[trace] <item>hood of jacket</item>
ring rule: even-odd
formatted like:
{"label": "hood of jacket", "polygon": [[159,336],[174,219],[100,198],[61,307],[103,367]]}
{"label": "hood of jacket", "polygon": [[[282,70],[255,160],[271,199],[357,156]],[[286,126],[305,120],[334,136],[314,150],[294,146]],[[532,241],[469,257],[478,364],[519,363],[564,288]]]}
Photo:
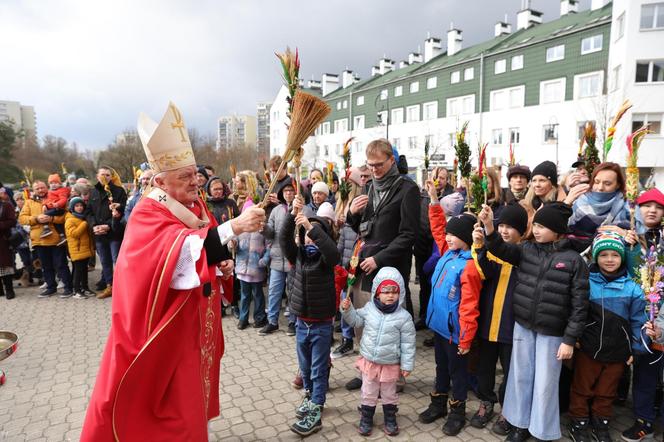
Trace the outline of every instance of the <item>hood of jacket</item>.
{"label": "hood of jacket", "polygon": [[396,282],[399,286],[400,295],[399,298],[399,306],[402,306],[405,300],[405,294],[406,292],[404,280],[400,272],[396,268],[392,267],[382,267],[378,272],[373,281],[371,293],[372,295],[372,300],[374,296],[375,298],[376,291],[378,287],[383,281],[388,280],[392,280]]}

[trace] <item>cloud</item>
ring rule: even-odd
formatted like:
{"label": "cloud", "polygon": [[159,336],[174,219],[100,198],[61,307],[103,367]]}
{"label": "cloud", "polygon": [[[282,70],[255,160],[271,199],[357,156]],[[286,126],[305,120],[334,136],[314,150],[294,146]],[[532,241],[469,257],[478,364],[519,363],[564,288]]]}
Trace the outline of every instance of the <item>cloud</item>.
{"label": "cloud", "polygon": [[[162,115],[169,100],[173,100],[182,109],[186,123],[204,133],[214,133],[216,118],[231,113],[254,114],[257,101],[272,100],[280,84],[279,68],[274,53],[289,45],[299,47],[303,61],[302,76],[319,78],[323,72],[338,73],[348,66],[366,79],[372,64],[384,55],[399,61],[422,45],[427,34],[443,37],[451,22],[464,31],[464,46],[491,38],[494,23],[508,13],[513,24],[521,1],[457,0],[424,0],[409,2],[391,0],[339,1],[335,2],[280,0],[193,1],[115,0],[111,2],[74,0],[51,2],[5,0],[0,5],[0,39],[3,43],[3,67],[0,84],[0,99],[16,100],[36,107],[39,135],[54,134],[76,142],[84,148],[100,148],[111,142],[116,134],[128,127],[134,127],[138,113],[143,110],[156,119]],[[539,0],[532,6],[545,12],[545,21],[558,17],[558,2]]]}

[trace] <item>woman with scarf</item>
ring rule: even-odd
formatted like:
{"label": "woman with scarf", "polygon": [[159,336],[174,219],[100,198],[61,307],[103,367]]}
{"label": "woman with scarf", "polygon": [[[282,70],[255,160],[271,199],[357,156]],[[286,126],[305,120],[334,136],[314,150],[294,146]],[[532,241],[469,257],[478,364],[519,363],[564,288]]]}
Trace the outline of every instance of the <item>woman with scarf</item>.
{"label": "woman with scarf", "polygon": [[536,211],[546,202],[563,201],[567,196],[564,191],[558,184],[558,176],[557,167],[552,161],[544,161],[535,167],[532,172],[531,184],[524,198],[520,203],[527,210],[529,219],[528,226],[524,239],[528,239],[532,238],[532,221]]}

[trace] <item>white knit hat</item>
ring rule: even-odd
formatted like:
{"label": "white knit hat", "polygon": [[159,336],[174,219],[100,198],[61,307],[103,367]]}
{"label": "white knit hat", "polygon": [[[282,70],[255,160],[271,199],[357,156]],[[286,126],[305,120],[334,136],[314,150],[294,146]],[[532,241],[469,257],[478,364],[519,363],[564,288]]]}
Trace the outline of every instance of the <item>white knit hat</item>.
{"label": "white knit hat", "polygon": [[315,192],[321,192],[325,194],[327,196],[329,196],[329,189],[326,183],[320,181],[312,185],[312,194]]}
{"label": "white knit hat", "polygon": [[332,205],[328,202],[323,202],[319,207],[316,215],[321,218],[325,218],[329,219],[332,224],[335,222],[336,218],[335,211]]}

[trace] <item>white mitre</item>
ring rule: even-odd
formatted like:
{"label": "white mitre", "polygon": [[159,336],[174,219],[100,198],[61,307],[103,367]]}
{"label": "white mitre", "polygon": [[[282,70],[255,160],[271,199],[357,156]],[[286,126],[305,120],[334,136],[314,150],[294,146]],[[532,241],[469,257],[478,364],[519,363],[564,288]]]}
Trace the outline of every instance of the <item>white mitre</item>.
{"label": "white mitre", "polygon": [[141,112],[138,119],[137,130],[150,166],[157,173],[182,168],[196,164],[192,148],[185,125],[180,112],[173,102],[169,102],[168,109],[158,124],[145,114]]}

